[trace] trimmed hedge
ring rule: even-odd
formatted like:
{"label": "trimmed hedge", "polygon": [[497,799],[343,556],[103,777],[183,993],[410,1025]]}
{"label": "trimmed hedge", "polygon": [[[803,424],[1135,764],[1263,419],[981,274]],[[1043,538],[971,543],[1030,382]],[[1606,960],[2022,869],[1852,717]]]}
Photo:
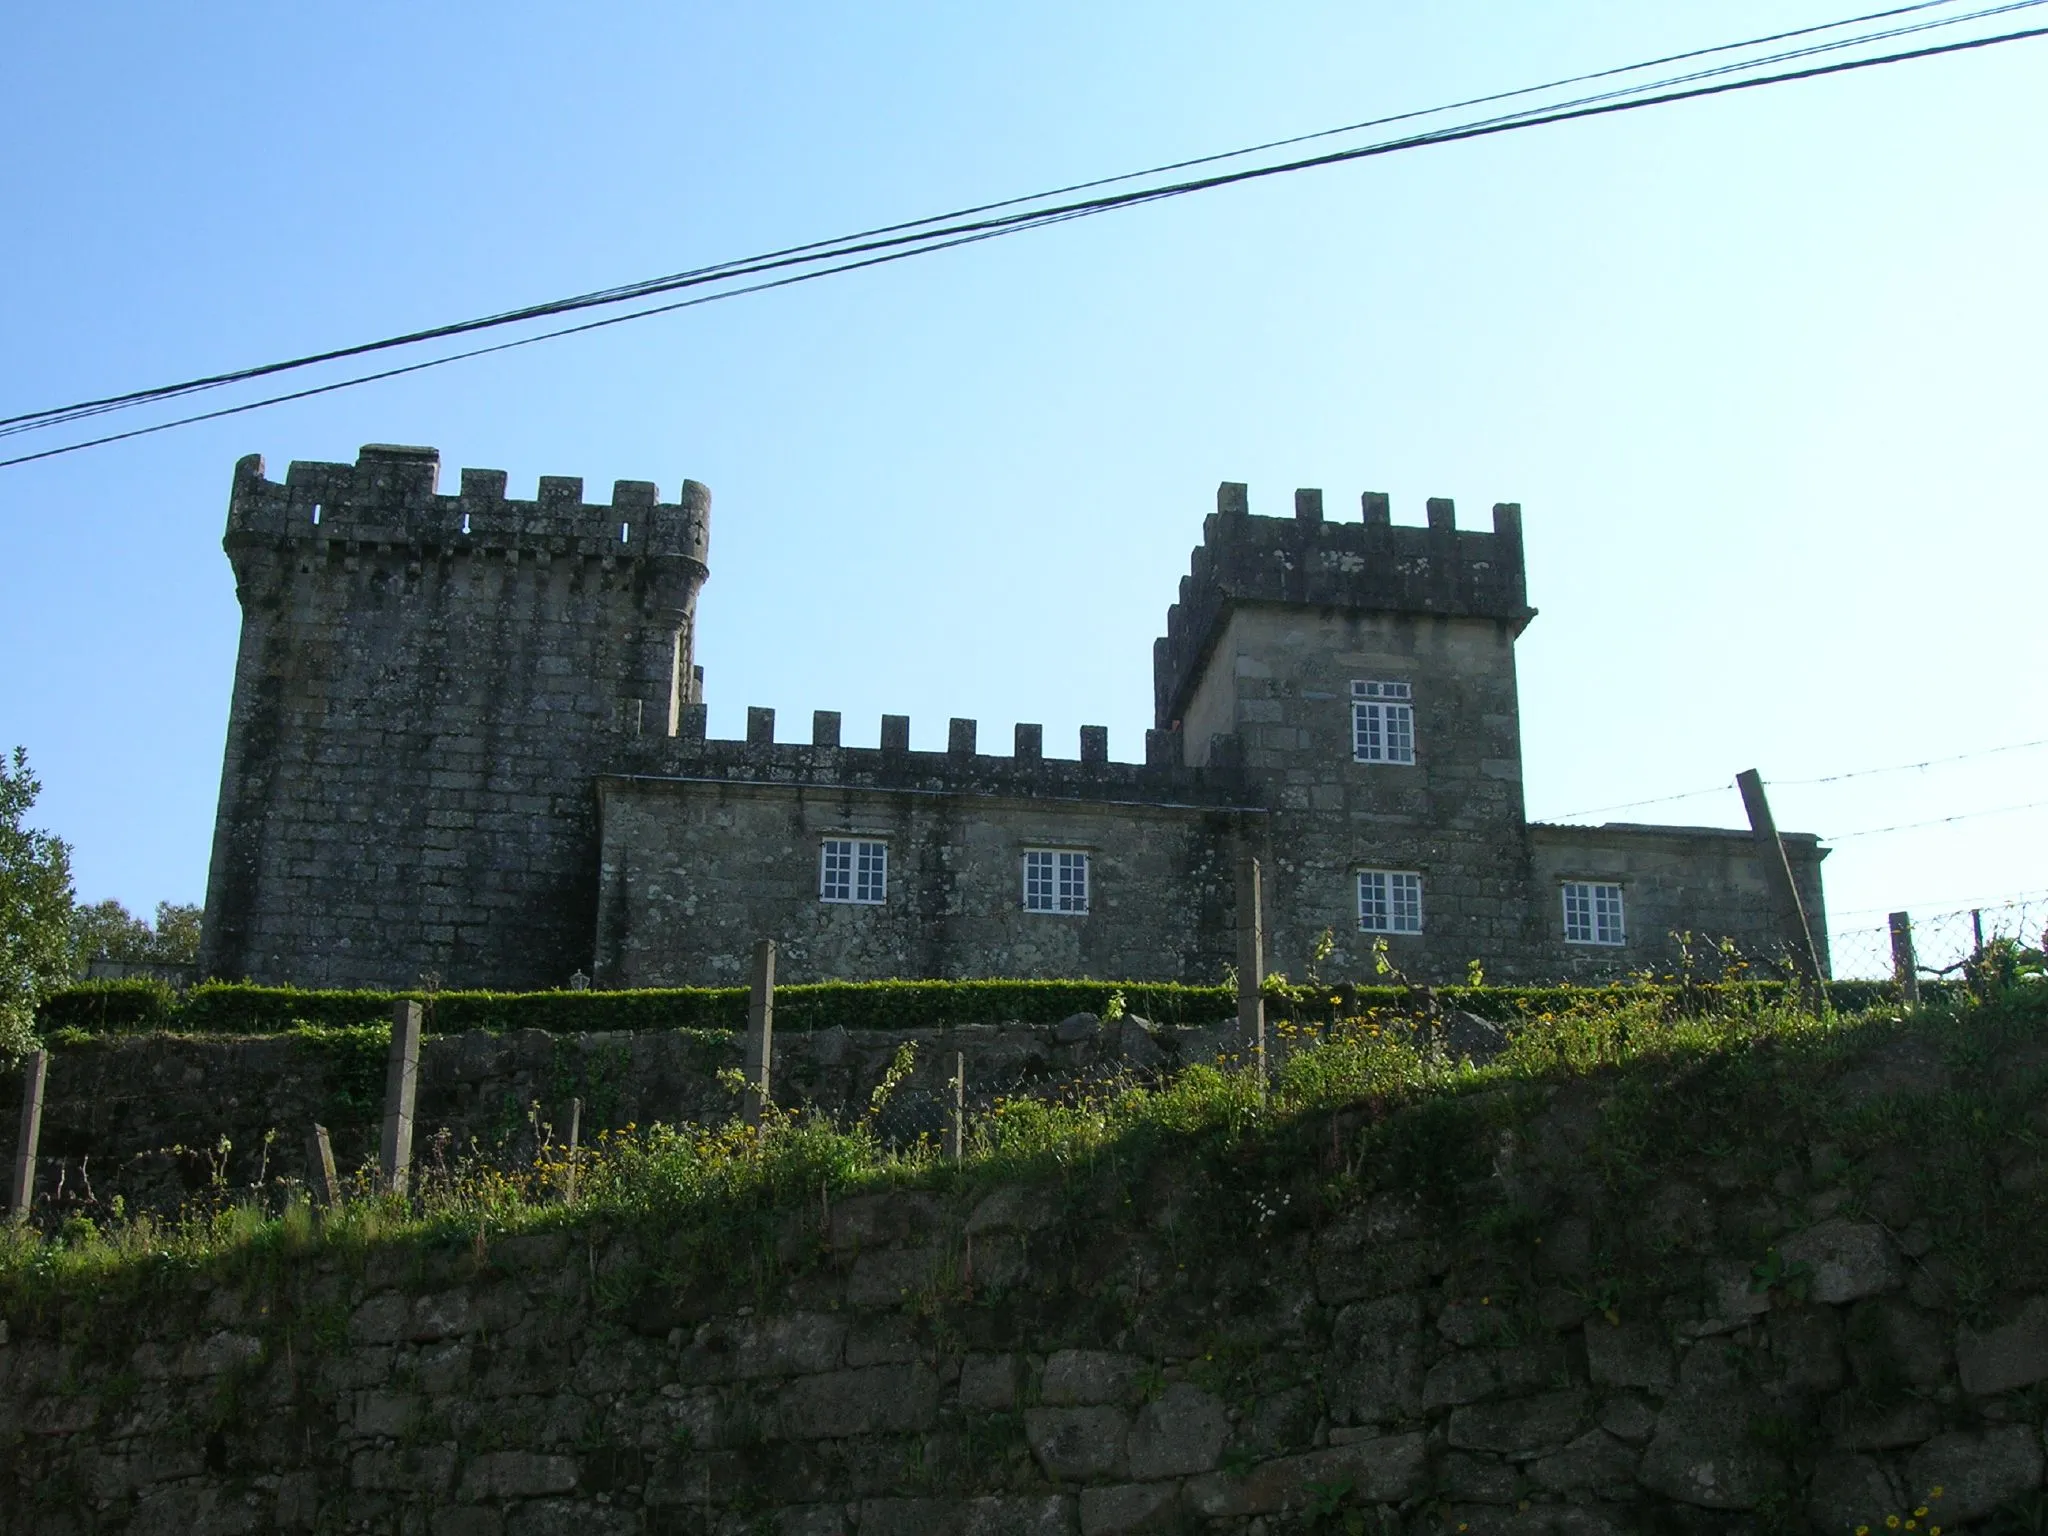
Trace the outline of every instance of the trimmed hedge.
{"label": "trimmed hedge", "polygon": [[70,1027],[94,1033],[117,1033],[172,1028],[180,1007],[173,991],[165,982],[154,979],[84,982],[56,991],[41,1001],[37,1009],[37,1026],[44,1031]]}
{"label": "trimmed hedge", "polygon": [[[163,1027],[198,1033],[270,1034],[301,1024],[342,1027],[389,1020],[393,1002],[406,997],[423,1003],[429,1033],[538,1029],[561,1033],[745,1028],[748,994],[746,987],[514,993],[461,991],[439,993],[318,990],[211,983],[194,988]],[[1161,1022],[1209,1023],[1234,1011],[1234,995],[1226,988],[1145,983],[987,980],[799,984],[775,989],[776,1024],[782,1029],[931,1027],[949,1023],[1053,1022],[1078,1012],[1103,1012],[1113,994],[1122,992],[1127,1010]]]}
{"label": "trimmed hedge", "polygon": [[[85,983],[54,993],[37,1010],[40,1027],[102,1033],[154,1030],[241,1035],[273,1034],[304,1024],[341,1027],[389,1021],[394,1000],[409,997],[424,1003],[430,1033],[535,1029],[559,1033],[745,1028],[747,989],[740,987],[514,993],[467,991],[441,993],[315,990],[208,982],[180,999],[157,980]],[[1095,981],[976,980],[840,982],[784,986],[776,990],[776,1023],[782,1029],[896,1029],[993,1022],[1051,1023],[1078,1012],[1103,1013],[1117,993],[1128,1012],[1165,1024],[1210,1024],[1235,1014],[1234,992],[1222,986]],[[1600,986],[1445,987],[1435,992],[1441,1002],[1500,1022],[1606,1003],[1618,1005],[1652,994],[1675,997],[1676,988],[1629,983]],[[1271,981],[1267,989],[1269,1016],[1317,1019],[1403,1004],[1404,988],[1346,984],[1314,988]],[[1859,1011],[1896,997],[1886,982],[1837,982],[1828,989],[1837,1010]],[[1697,990],[1758,1005],[1777,1000],[1781,984],[1761,982]]]}

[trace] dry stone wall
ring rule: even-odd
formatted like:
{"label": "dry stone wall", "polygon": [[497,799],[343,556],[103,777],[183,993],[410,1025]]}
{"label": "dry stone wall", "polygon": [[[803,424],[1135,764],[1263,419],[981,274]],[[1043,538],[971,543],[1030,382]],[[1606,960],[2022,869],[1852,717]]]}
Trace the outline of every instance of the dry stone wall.
{"label": "dry stone wall", "polygon": [[[1624,1207],[1585,1172],[1596,1094],[1566,1087],[1500,1138],[1494,1173],[1530,1216],[1461,1226],[1407,1195],[1320,1203],[1327,1165],[1202,1173],[1168,1157],[1131,1183],[1105,1167],[1060,1183],[898,1190],[798,1203],[748,1241],[712,1254],[705,1236],[571,1224],[556,1232],[307,1256],[217,1273],[166,1273],[145,1296],[10,1309],[0,1363],[0,1527],[19,1532],[353,1530],[453,1533],[778,1533],[782,1536],[1114,1536],[1149,1531],[1567,1533],[1849,1531],[1940,1494],[1932,1521],[1957,1532],[2041,1495],[2048,1300],[2040,1289],[1958,1304],[1955,1271],[1913,1204],[1914,1168],[1892,1164],[1849,1191],[1820,1150],[1766,1190],[1721,1180],[1707,1158]],[[1648,1290],[1615,1281],[1609,1255],[1624,1244],[1674,1257],[1683,1280]],[[1329,1127],[1340,1158],[1362,1111]]]}
{"label": "dry stone wall", "polygon": [[[194,1200],[260,1197],[274,1202],[307,1179],[304,1136],[314,1121],[327,1125],[343,1170],[362,1165],[377,1152],[387,1049],[375,1036],[327,1035],[236,1038],[169,1036],[115,1038],[57,1047],[48,1075],[38,1163],[39,1220],[48,1227],[73,1210],[103,1219],[116,1196],[127,1211],[169,1213]],[[741,1035],[706,1031],[555,1033],[526,1030],[425,1037],[422,1048],[416,1115],[418,1155],[429,1165],[477,1152],[505,1163],[529,1158],[540,1136],[566,1137],[572,1099],[583,1100],[582,1134],[660,1123],[724,1122],[738,1107],[717,1074],[744,1064]],[[783,1031],[775,1043],[775,1099],[786,1110],[816,1109],[842,1122],[862,1115],[901,1046],[912,1047],[914,1068],[887,1106],[877,1129],[898,1143],[943,1131],[956,1055],[964,1059],[969,1107],[980,1111],[999,1095],[1044,1092],[1119,1073],[1146,1074],[1241,1051],[1235,1027],[1180,1028],[1080,1014],[1054,1025],[996,1024],[898,1031]],[[0,1105],[19,1102],[21,1072],[18,1064],[0,1070]],[[12,1118],[0,1130],[12,1165]]]}

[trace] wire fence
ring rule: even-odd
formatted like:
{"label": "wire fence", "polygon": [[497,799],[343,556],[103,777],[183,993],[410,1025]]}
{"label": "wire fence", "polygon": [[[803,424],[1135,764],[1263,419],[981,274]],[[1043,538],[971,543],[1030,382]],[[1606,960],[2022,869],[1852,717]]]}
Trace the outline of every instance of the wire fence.
{"label": "wire fence", "polygon": [[[174,1120],[204,1121],[197,1105],[165,1106],[148,1095],[93,1092],[98,1123],[75,1124],[67,1111],[55,1146],[43,1141],[25,1219],[40,1230],[55,1231],[77,1218],[100,1225],[146,1214],[155,1218],[208,1217],[235,1207],[253,1207],[274,1215],[312,1191],[314,1174],[300,1135],[272,1125],[254,1134],[242,1124],[182,1143],[162,1135]],[[1133,1084],[1158,1082],[1179,1064],[1169,1057],[1145,1066],[1117,1052],[1086,1064],[1044,1055],[988,1061],[949,1051],[922,1056],[905,1051],[902,1072],[834,1107],[782,1104],[795,1114],[822,1113],[843,1130],[864,1129],[892,1153],[947,1152],[956,1119],[967,1146],[1004,1104],[1025,1100],[1072,1106],[1108,1097]],[[493,1135],[460,1137],[446,1125],[424,1132],[414,1149],[410,1180],[416,1199],[452,1191],[487,1174],[542,1199],[560,1177],[567,1131],[535,1101],[527,1115]],[[341,1184],[349,1199],[366,1198],[375,1190],[376,1120],[336,1122],[333,1139]],[[147,1105],[157,1110],[135,1138],[112,1111]],[[714,1123],[699,1104],[685,1104],[675,1124]],[[736,1097],[725,1108],[739,1114]]]}
{"label": "wire fence", "polygon": [[[1143,1073],[1126,1060],[1116,1059],[1085,1066],[978,1067],[970,1060],[957,1069],[952,1059],[939,1064],[945,1075],[936,1079],[920,1078],[897,1086],[878,1104],[844,1117],[847,1122],[862,1121],[881,1144],[899,1152],[923,1143],[943,1150],[958,1108],[965,1137],[971,1143],[974,1126],[996,1113],[1004,1102],[1026,1100],[1071,1106],[1108,1096],[1156,1074]],[[954,1071],[961,1070],[963,1081],[957,1096],[953,1081]]]}
{"label": "wire fence", "polygon": [[[2048,891],[1992,905],[1932,913],[1911,912],[1911,929],[1916,960],[1922,976],[1957,975],[1980,949],[2003,938],[2039,948],[2048,936]],[[1881,979],[1893,976],[1892,940],[1888,922],[1866,927],[1831,928],[1829,941],[1832,973],[1838,979]]]}

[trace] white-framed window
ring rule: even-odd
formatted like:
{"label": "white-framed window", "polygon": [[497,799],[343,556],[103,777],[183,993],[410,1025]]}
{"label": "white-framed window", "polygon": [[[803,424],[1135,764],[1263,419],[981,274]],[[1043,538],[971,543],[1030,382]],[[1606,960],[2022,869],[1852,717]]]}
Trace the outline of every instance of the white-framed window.
{"label": "white-framed window", "polygon": [[1381,933],[1420,933],[1422,929],[1422,880],[1418,873],[1380,870],[1360,870],[1357,875],[1359,927],[1362,931]]}
{"label": "white-framed window", "polygon": [[885,903],[887,884],[887,843],[877,840],[846,838],[824,838],[821,844],[819,896],[822,902],[877,905]]}
{"label": "white-framed window", "polygon": [[1625,934],[1622,887],[1616,883],[1567,882],[1562,885],[1562,896],[1565,938],[1568,943],[1618,946],[1625,944]]}
{"label": "white-framed window", "polygon": [[1026,911],[1065,914],[1085,914],[1089,911],[1090,889],[1090,855],[1084,851],[1045,849],[1032,849],[1023,854],[1023,903]]}
{"label": "white-framed window", "polygon": [[1353,680],[1352,689],[1353,761],[1413,765],[1415,761],[1415,731],[1411,684],[1404,681]]}

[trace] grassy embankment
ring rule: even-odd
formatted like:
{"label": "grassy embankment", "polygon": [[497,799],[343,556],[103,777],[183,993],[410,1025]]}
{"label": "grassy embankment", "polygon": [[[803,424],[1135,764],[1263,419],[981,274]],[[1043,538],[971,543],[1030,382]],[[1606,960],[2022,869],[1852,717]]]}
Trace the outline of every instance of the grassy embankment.
{"label": "grassy embankment", "polygon": [[[278,1215],[235,1204],[193,1207],[179,1220],[74,1225],[49,1238],[17,1230],[0,1236],[0,1307],[13,1316],[87,1313],[208,1271],[224,1283],[255,1283],[316,1252],[358,1261],[375,1247],[485,1245],[498,1234],[564,1225],[659,1232],[674,1282],[769,1287],[782,1212],[865,1189],[914,1184],[961,1197],[1009,1181],[1054,1182],[1094,1208],[1165,1170],[1246,1194],[1295,1225],[1379,1192],[1409,1192],[1478,1248],[1512,1248],[1535,1237],[1545,1217],[1494,1175],[1495,1148],[1565,1091],[1588,1097],[1595,1120],[1587,1164],[1619,1204],[1706,1158],[1763,1188],[1787,1168],[1806,1178],[1815,1146],[1829,1148],[1831,1178],[1854,1193],[1909,1159],[1917,1200],[1965,1318],[2048,1278],[2048,1177],[2031,1178],[2048,1136],[2048,986],[2033,980],[1981,1002],[1953,997],[1910,1013],[1890,1005],[1849,1016],[1736,998],[1687,1013],[1670,996],[1556,1008],[1520,1021],[1502,1058],[1482,1069],[1444,1059],[1408,1019],[1386,1010],[1311,1029],[1316,1039],[1288,1056],[1264,1096],[1251,1073],[1228,1064],[1190,1068],[1167,1085],[1100,1091],[1068,1103],[1014,1100],[973,1125],[967,1158],[955,1165],[931,1146],[890,1151],[864,1122],[845,1127],[789,1115],[756,1132],[741,1125],[646,1127],[606,1137],[581,1155],[575,1204],[563,1204],[559,1161],[512,1169],[462,1164],[427,1179],[408,1202],[372,1196],[360,1178],[355,1198],[331,1212],[297,1201]],[[1681,1284],[1674,1256],[1622,1248],[1604,1255],[1604,1283],[1617,1298]],[[1211,1242],[1237,1242],[1220,1221]]]}

